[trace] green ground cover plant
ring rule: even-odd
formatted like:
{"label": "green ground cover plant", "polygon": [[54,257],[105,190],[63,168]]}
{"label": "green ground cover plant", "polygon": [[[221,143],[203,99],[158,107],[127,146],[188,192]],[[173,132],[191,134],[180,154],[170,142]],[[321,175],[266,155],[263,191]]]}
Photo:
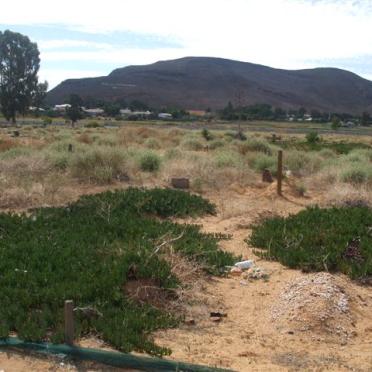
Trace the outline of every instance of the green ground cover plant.
{"label": "green ground cover plant", "polygon": [[262,249],[259,254],[266,258],[276,260],[289,267],[302,269],[306,271],[320,271],[341,272],[348,275],[354,279],[364,278],[372,275],[372,210],[366,206],[348,207],[344,206],[325,209],[317,207],[309,208],[297,214],[286,217],[275,217],[267,219],[253,226],[252,236],[246,241],[253,246]]}
{"label": "green ground cover plant", "polygon": [[134,350],[160,356],[169,354],[170,350],[155,345],[149,335],[156,329],[176,326],[179,320],[176,316],[148,305],[142,305],[129,298],[124,290],[126,284],[131,280],[152,280],[160,289],[169,290],[181,284],[171,271],[169,264],[160,253],[156,253],[157,242],[165,236],[181,237],[173,243],[173,250],[192,260],[197,260],[208,272],[218,274],[221,268],[234,262],[234,257],[218,249],[218,241],[225,237],[209,234],[203,234],[198,226],[177,224],[163,218],[172,216],[183,217],[215,213],[215,206],[200,197],[176,190],[160,189],[150,190],[131,188],[124,191],[106,192],[98,195],[86,196],[65,207],[42,208],[33,210],[26,214],[0,214],[0,337],[4,338],[15,331],[21,339],[35,341],[48,340],[54,342],[63,342],[63,304],[66,299],[73,299],[76,307],[94,309],[94,316],[87,316],[83,313],[76,312],[76,338],[89,334],[95,334],[121,351],[128,352]]}

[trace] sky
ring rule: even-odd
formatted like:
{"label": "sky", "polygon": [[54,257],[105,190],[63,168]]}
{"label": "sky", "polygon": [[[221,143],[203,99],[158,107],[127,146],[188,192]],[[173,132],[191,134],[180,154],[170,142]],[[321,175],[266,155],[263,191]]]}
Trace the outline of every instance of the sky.
{"label": "sky", "polygon": [[108,75],[113,69],[130,65],[138,65],[187,56],[203,56],[220,57],[261,64],[277,68],[296,69],[328,66],[348,69],[372,81],[372,0],[103,0],[64,0],[60,2],[49,0],[4,0],[0,11],[0,30],[8,29],[28,35],[32,41],[37,42],[41,55],[40,79],[48,81],[51,88],[65,79]]}

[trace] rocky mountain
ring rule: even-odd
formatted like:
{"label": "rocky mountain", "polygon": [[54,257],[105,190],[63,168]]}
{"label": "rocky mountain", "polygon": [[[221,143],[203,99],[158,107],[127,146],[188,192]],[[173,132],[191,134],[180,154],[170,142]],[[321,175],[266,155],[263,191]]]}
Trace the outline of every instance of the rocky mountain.
{"label": "rocky mountain", "polygon": [[359,114],[369,110],[372,114],[372,82],[350,72],[335,68],[321,68],[298,70],[284,70],[250,63],[218,58],[200,57],[187,57],[179,59],[158,62],[148,65],[130,66],[114,70],[107,76],[93,78],[71,79],[64,81],[48,93],[47,101],[52,104],[62,103],[73,92],[84,98],[90,97],[111,101],[122,99],[127,101],[138,100],[144,102],[153,107],[174,106],[187,109],[221,109],[230,101],[234,104],[250,105],[257,103],[268,103],[275,107],[280,107],[285,109],[305,107],[309,110],[314,109],[324,112],[334,112]]}

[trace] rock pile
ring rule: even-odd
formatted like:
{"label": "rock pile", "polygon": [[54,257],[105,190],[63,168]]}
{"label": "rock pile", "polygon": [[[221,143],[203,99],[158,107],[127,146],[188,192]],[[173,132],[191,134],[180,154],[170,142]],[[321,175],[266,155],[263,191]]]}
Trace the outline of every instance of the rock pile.
{"label": "rock pile", "polygon": [[350,299],[343,289],[340,283],[341,279],[333,276],[327,273],[316,273],[295,279],[286,285],[279,297],[278,302],[272,307],[272,318],[279,329],[289,333],[304,332],[311,332],[316,338],[345,343],[353,334],[353,318],[350,309]]}

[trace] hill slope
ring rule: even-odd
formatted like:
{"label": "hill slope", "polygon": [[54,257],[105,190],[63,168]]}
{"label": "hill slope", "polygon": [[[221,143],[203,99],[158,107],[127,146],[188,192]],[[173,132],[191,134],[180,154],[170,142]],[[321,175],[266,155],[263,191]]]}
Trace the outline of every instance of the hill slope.
{"label": "hill slope", "polygon": [[257,103],[266,103],[287,109],[303,107],[323,111],[359,113],[372,108],[372,82],[347,71],[333,68],[321,68],[302,70],[282,70],[249,63],[217,58],[199,57],[187,57],[179,59],[157,62],[153,64],[141,66],[132,66],[116,69],[107,76],[103,77],[66,80],[49,92],[47,99],[49,103],[61,103],[73,92],[85,97],[93,97],[98,99],[113,100],[120,98],[130,101],[136,99],[155,107],[168,106],[176,106],[188,109],[222,108],[230,101],[236,103],[237,92],[240,92],[241,102],[245,105]]}

